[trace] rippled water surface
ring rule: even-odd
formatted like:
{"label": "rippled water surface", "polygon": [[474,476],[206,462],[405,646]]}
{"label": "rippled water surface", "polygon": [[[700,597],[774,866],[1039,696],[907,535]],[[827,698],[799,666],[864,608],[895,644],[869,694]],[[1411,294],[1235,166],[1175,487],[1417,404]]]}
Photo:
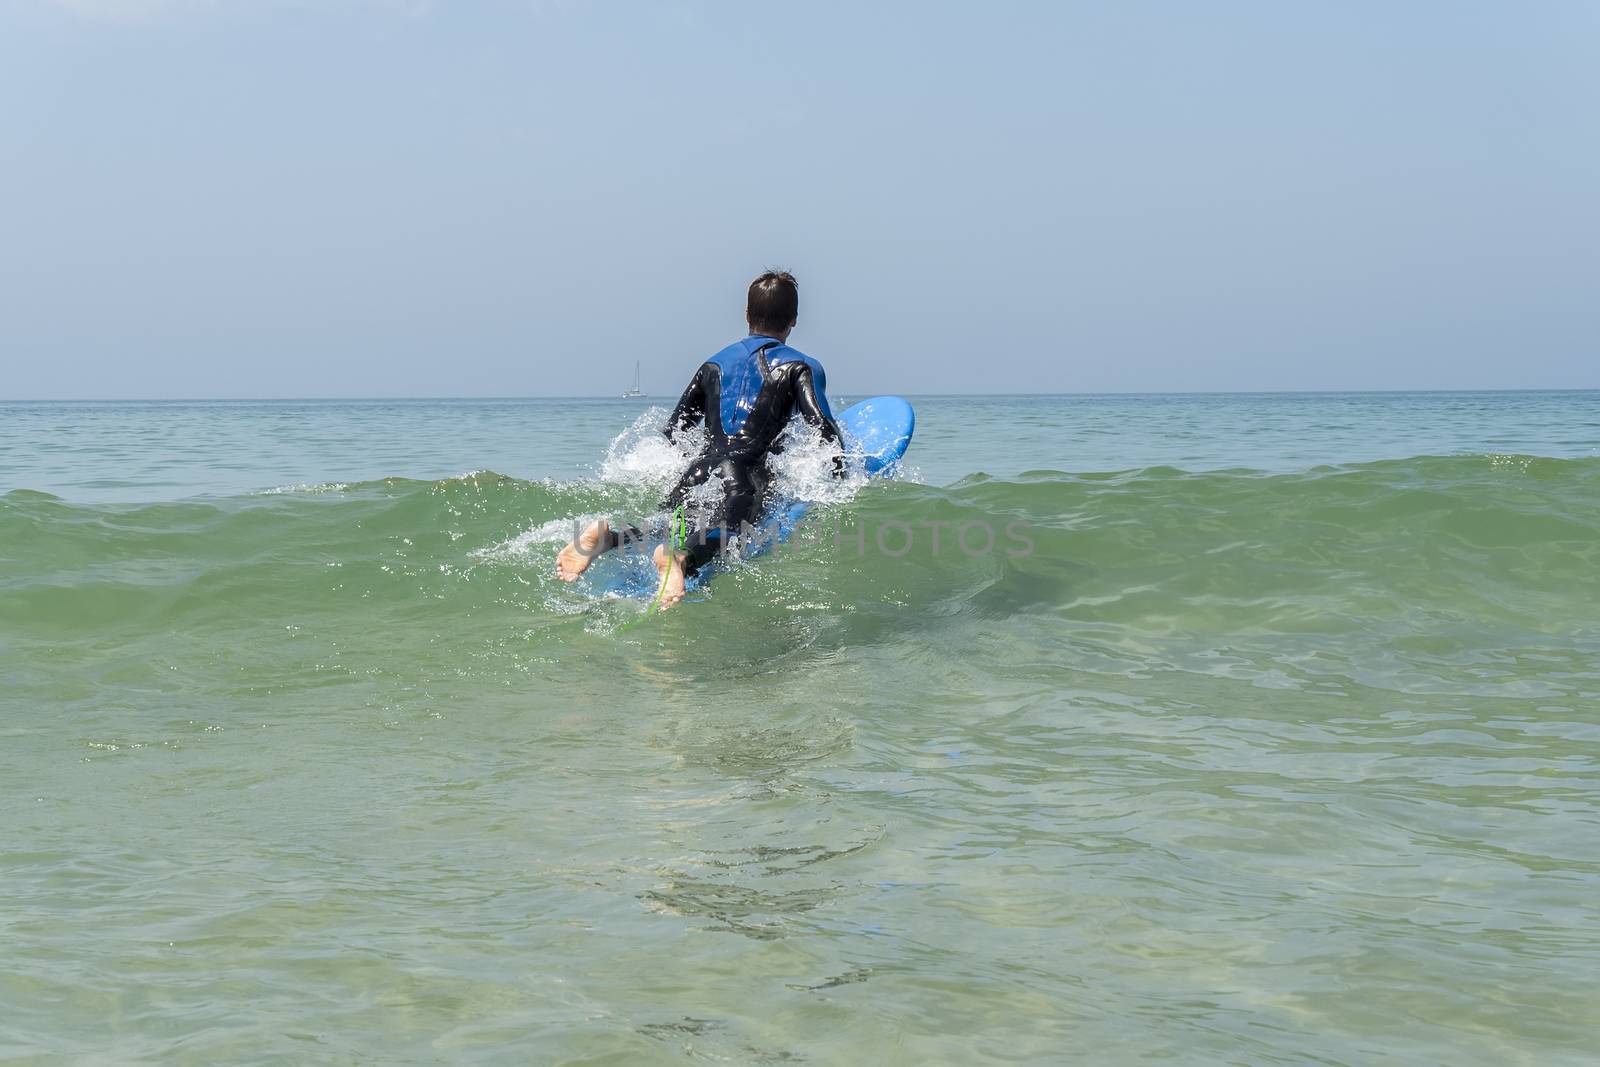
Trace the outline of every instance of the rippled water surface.
{"label": "rippled water surface", "polygon": [[648,513],[676,460],[650,441],[640,403],[589,401],[0,405],[0,1058],[148,1063],[1058,1063],[1592,1063],[1600,990],[1600,393],[924,399],[908,478],[830,491],[795,544],[722,573],[701,595],[660,616],[549,577],[559,538],[575,516]]}

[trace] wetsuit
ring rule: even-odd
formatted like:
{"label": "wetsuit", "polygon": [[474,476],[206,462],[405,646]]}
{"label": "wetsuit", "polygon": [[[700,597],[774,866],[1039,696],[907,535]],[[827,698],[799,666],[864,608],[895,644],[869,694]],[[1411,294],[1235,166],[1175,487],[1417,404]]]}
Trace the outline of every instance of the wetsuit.
{"label": "wetsuit", "polygon": [[834,475],[844,476],[841,437],[825,397],[825,376],[820,363],[774,338],[754,335],[726,347],[701,365],[681,397],[663,431],[669,439],[703,420],[707,438],[706,446],[661,505],[670,510],[686,502],[691,490],[716,476],[721,482],[718,504],[706,510],[687,509],[690,529],[685,572],[692,574],[722,549],[723,538],[737,535],[744,523],[756,524],[764,507],[771,476],[766,457],[780,449],[774,444],[795,413],[817,428],[824,440],[835,447]]}

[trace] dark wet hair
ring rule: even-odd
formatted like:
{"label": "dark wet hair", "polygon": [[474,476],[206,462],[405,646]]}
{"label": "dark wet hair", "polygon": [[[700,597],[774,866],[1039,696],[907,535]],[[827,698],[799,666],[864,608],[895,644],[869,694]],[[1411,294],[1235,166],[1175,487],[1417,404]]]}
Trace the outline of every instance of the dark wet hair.
{"label": "dark wet hair", "polygon": [[797,318],[798,302],[797,284],[793,276],[786,271],[769,271],[758,276],[749,287],[747,301],[747,317],[750,327],[755,333],[776,336],[793,326]]}

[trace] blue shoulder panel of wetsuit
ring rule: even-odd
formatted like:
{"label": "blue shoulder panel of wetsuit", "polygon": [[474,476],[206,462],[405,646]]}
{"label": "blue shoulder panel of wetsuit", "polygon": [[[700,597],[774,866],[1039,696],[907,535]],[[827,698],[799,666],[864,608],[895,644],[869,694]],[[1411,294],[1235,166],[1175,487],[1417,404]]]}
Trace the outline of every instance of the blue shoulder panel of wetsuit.
{"label": "blue shoulder panel of wetsuit", "polygon": [[762,385],[761,376],[751,353],[771,338],[748,337],[728,346],[709,359],[718,368],[720,383],[720,413],[724,435],[732,436],[737,434],[743,425]]}
{"label": "blue shoulder panel of wetsuit", "polygon": [[811,370],[814,387],[821,409],[828,418],[834,418],[825,393],[825,374],[821,365],[818,361],[787,345],[781,345],[767,353],[768,362],[773,365],[795,360],[803,361]]}

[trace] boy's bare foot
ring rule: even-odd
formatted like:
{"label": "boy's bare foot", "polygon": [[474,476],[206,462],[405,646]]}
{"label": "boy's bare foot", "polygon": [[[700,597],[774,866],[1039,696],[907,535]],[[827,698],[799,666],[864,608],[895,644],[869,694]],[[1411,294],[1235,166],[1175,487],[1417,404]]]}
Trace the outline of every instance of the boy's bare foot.
{"label": "boy's bare foot", "polygon": [[660,605],[663,610],[678,602],[685,595],[685,579],[684,566],[687,554],[682,552],[670,553],[665,544],[655,548],[654,559],[659,579],[667,570],[669,561],[672,561],[671,572],[666,578],[666,582],[661,594]]}
{"label": "boy's bare foot", "polygon": [[609,523],[602,519],[591,524],[576,540],[562,549],[557,558],[557,572],[560,579],[568,582],[576,580],[609,545]]}

